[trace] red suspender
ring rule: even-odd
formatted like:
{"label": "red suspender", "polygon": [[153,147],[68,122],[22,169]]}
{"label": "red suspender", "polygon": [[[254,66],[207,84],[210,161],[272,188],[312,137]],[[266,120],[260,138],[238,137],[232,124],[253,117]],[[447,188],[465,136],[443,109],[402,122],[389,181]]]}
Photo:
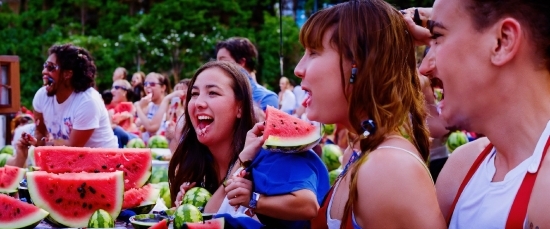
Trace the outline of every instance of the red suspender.
{"label": "red suspender", "polygon": [[547,152],[550,145],[550,137],[546,143],[537,172],[533,173],[527,172],[517,193],[511,208],[508,217],[506,224],[506,229],[523,228],[526,215],[531,194],[539,171],[544,161]]}
{"label": "red suspender", "polygon": [[[509,213],[506,225],[506,229],[510,229],[523,228],[525,218],[527,214],[527,210],[530,198],[538,172],[532,173],[527,172],[517,193]],[[447,226],[449,226],[456,205],[465,187],[469,182],[483,161],[488,155],[493,147],[493,145],[489,144],[473,163],[471,167],[458,190],[450,209],[449,215],[447,219]],[[540,170],[541,167],[549,147],[550,147],[550,137],[546,143],[538,169]]]}
{"label": "red suspender", "polygon": [[459,198],[461,195],[465,187],[469,182],[479,167],[486,156],[490,153],[493,146],[492,144],[489,144],[482,152],[474,162],[471,167],[459,188],[456,195],[454,200],[451,206],[450,211],[447,218],[447,228],[450,224],[451,218]]}

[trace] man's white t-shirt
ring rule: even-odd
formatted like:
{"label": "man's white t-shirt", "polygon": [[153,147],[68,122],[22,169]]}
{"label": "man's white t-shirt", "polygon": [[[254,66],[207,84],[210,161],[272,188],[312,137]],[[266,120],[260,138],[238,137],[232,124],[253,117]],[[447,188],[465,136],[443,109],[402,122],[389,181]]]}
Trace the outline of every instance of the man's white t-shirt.
{"label": "man's white t-shirt", "polygon": [[292,113],[296,108],[296,98],[293,92],[292,91],[287,89],[288,90],[285,90],[282,97],[281,106],[280,110],[281,110],[288,113]]}
{"label": "man's white t-shirt", "polygon": [[54,139],[59,139],[68,140],[72,130],[84,130],[95,129],[88,142],[83,146],[97,148],[118,148],[118,141],[111,127],[110,120],[107,109],[106,109],[100,94],[94,88],[90,88],[83,92],[77,93],[72,93],[67,100],[60,104],[56,101],[56,96],[47,96],[46,88],[42,87],[37,92],[33,100],[33,106],[35,111],[42,113],[48,133],[52,135]]}

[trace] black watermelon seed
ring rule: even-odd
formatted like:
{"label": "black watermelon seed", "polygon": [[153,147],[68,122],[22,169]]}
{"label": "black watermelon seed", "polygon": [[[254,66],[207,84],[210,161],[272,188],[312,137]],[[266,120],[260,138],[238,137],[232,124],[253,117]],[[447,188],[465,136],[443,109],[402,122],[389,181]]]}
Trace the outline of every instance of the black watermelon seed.
{"label": "black watermelon seed", "polygon": [[85,193],[81,193],[80,196],[82,198],[86,197],[85,196]]}
{"label": "black watermelon seed", "polygon": [[21,209],[17,208],[16,209],[17,214],[20,214],[20,210]]}
{"label": "black watermelon seed", "polygon": [[297,124],[297,122],[294,122],[294,124]]}
{"label": "black watermelon seed", "polygon": [[62,198],[58,198],[58,200],[57,198],[55,202],[59,204],[60,203],[62,202]]}
{"label": "black watermelon seed", "polygon": [[96,192],[96,191],[93,187],[89,186],[89,189],[92,194],[95,194]]}
{"label": "black watermelon seed", "polygon": [[299,130],[298,126],[297,128],[296,126],[296,130]]}
{"label": "black watermelon seed", "polygon": [[86,186],[86,182],[85,182],[81,184],[81,187],[85,187]]}
{"label": "black watermelon seed", "polygon": [[50,189],[49,192],[49,194],[53,194],[54,193],[53,189]]}
{"label": "black watermelon seed", "polygon": [[112,206],[108,203],[105,205],[108,207]]}
{"label": "black watermelon seed", "polygon": [[104,169],[107,169],[107,166],[106,165],[102,165],[103,170]]}
{"label": "black watermelon seed", "polygon": [[97,173],[101,172],[97,169],[93,171],[95,172],[93,173]]}
{"label": "black watermelon seed", "polygon": [[84,191],[82,187],[78,187],[80,188],[77,188],[77,190],[79,193],[83,193]]}
{"label": "black watermelon seed", "polygon": [[82,208],[86,209],[85,208],[87,207],[87,203],[83,203],[82,206]]}
{"label": "black watermelon seed", "polygon": [[89,204],[88,207],[89,210],[93,209],[92,208],[92,204]]}
{"label": "black watermelon seed", "polygon": [[116,168],[120,168],[121,164],[117,164],[116,167]]}

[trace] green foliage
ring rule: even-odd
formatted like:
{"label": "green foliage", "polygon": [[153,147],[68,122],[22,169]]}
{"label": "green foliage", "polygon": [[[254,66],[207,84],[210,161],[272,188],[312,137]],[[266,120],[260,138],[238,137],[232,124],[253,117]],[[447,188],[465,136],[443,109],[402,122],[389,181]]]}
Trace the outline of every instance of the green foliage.
{"label": "green foliage", "polygon": [[[96,84],[100,91],[110,88],[113,70],[119,66],[125,67],[131,74],[137,71],[162,73],[171,77],[173,81],[191,77],[196,69],[204,63],[215,58],[214,48],[218,41],[234,36],[247,37],[258,47],[260,57],[257,69],[257,81],[278,92],[278,81],[280,77],[279,54],[279,18],[274,5],[278,0],[216,0],[206,1],[184,0],[126,1],[96,0],[56,0],[30,1],[26,0],[22,9],[10,9],[8,4],[1,4],[0,9],[0,55],[16,55],[20,56],[21,92],[22,104],[31,108],[34,94],[42,84],[42,64],[47,57],[48,48],[54,44],[70,42],[88,49],[94,58],[98,69]],[[298,41],[299,30],[292,17],[284,17],[283,22],[283,74],[299,82],[292,72],[304,51]],[[411,4],[430,5],[432,0],[396,0],[388,2],[398,6],[407,6]],[[314,0],[307,0],[305,6],[307,15],[311,14]],[[336,3],[340,1],[331,0],[318,0],[319,10],[323,3]]]}

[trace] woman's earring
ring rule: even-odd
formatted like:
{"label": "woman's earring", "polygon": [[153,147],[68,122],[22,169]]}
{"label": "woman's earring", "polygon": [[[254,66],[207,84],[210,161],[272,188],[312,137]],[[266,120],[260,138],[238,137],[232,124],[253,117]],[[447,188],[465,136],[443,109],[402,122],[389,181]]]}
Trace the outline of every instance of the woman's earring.
{"label": "woman's earring", "polygon": [[355,82],[355,78],[357,73],[357,68],[354,60],[352,63],[351,75],[350,79],[350,83],[353,84]]}

